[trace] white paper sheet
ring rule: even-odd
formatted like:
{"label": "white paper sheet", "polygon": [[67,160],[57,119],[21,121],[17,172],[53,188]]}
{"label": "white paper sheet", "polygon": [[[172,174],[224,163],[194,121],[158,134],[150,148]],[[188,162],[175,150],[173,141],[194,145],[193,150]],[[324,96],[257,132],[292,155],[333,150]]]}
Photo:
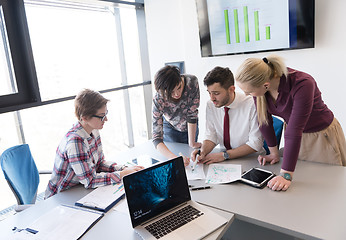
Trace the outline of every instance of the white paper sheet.
{"label": "white paper sheet", "polygon": [[217,184],[234,182],[235,181],[240,180],[241,176],[241,165],[233,164],[210,164],[208,170],[208,171],[206,179],[206,183],[211,184]]}
{"label": "white paper sheet", "polygon": [[192,171],[193,162],[194,161],[190,160],[190,164],[189,165],[185,167],[187,178],[189,180],[205,179],[205,175],[202,163],[198,163],[195,167],[194,171]]}

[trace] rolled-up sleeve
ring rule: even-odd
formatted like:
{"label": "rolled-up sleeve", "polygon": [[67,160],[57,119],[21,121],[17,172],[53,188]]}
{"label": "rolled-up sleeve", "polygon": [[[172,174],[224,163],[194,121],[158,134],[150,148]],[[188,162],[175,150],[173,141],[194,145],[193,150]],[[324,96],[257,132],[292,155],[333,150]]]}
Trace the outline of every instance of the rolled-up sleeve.
{"label": "rolled-up sleeve", "polygon": [[253,149],[257,151],[261,151],[263,148],[263,137],[259,128],[257,117],[257,113],[255,107],[255,105],[252,105],[251,110],[249,116],[249,134],[248,141],[245,143]]}
{"label": "rolled-up sleeve", "polygon": [[216,121],[214,113],[211,108],[211,103],[209,102],[207,103],[206,112],[206,125],[205,136],[205,140],[207,140],[212,141],[215,145],[219,144],[216,129],[214,125],[215,119]]}
{"label": "rolled-up sleeve", "polygon": [[153,99],[152,118],[152,140],[155,147],[160,143],[163,142],[163,104],[158,95],[157,93],[156,95]]}
{"label": "rolled-up sleeve", "polygon": [[196,123],[198,118],[198,110],[200,103],[200,91],[198,81],[196,77],[195,76],[191,82],[191,86],[190,84],[189,89],[189,107],[187,113],[187,122],[190,123]]}

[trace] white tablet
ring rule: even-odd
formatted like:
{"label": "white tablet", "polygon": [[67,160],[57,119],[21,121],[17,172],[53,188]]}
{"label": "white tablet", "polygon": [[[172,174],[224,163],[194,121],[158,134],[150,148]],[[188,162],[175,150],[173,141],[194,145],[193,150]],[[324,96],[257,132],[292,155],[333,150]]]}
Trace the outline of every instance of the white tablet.
{"label": "white tablet", "polygon": [[241,180],[241,181],[250,185],[254,187],[260,188],[264,187],[267,182],[273,177],[276,175],[274,173],[264,169],[258,168],[251,168],[251,169],[247,171],[242,175]]}

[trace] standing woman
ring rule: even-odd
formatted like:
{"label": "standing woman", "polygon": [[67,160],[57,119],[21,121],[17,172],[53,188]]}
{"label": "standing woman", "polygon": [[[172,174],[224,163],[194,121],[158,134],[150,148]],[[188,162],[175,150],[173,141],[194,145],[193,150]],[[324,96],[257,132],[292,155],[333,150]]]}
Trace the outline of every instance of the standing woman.
{"label": "standing woman", "polygon": [[[198,134],[198,109],[200,102],[200,94],[198,80],[194,75],[181,75],[180,71],[177,67],[168,65],[162,68],[156,73],[154,82],[156,91],[157,91],[153,99],[153,118],[152,122],[153,126],[153,142],[156,148],[165,156],[169,159],[177,157],[174,153],[170,151],[164,143],[164,141],[169,142],[188,143],[190,147],[197,148],[201,147],[201,143],[197,142]],[[185,163],[189,163],[185,157]]]}
{"label": "standing woman", "polygon": [[120,166],[115,163],[105,162],[99,131],[103,126],[107,120],[107,105],[108,99],[104,98],[100,93],[89,89],[85,89],[78,94],[75,99],[75,114],[78,120],[62,139],[57,149],[56,154],[53,171],[45,193],[45,199],[81,183],[86,188],[94,188],[119,182],[126,175],[144,168],[140,166],[126,167],[123,165]]}
{"label": "standing woman", "polygon": [[285,135],[285,144],[281,169],[280,174],[268,182],[268,187],[274,190],[285,190],[290,186],[297,159],[346,166],[346,144],[343,131],[339,123],[332,112],[322,100],[321,94],[313,77],[306,73],[286,67],[281,57],[275,55],[271,55],[266,58],[261,59],[249,58],[240,66],[236,75],[236,80],[239,86],[245,93],[254,97],[257,107],[257,111],[260,129],[269,146],[270,154],[265,156],[258,156],[259,163],[263,165],[267,162],[273,164],[279,161],[279,153],[273,128],[272,114],[283,118],[286,124]]}

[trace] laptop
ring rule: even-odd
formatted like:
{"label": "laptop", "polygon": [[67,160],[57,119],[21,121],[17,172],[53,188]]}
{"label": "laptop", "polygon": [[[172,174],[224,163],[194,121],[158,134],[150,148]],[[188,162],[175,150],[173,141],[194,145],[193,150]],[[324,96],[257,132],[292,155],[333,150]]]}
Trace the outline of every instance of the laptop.
{"label": "laptop", "polygon": [[182,156],[168,161],[158,163],[150,167],[123,177],[123,181],[132,225],[135,231],[145,240],[153,240],[158,239],[166,240],[170,239],[174,240],[185,239],[201,239],[220,227],[227,223],[227,219],[217,214],[211,210],[191,200],[185,169]]}

